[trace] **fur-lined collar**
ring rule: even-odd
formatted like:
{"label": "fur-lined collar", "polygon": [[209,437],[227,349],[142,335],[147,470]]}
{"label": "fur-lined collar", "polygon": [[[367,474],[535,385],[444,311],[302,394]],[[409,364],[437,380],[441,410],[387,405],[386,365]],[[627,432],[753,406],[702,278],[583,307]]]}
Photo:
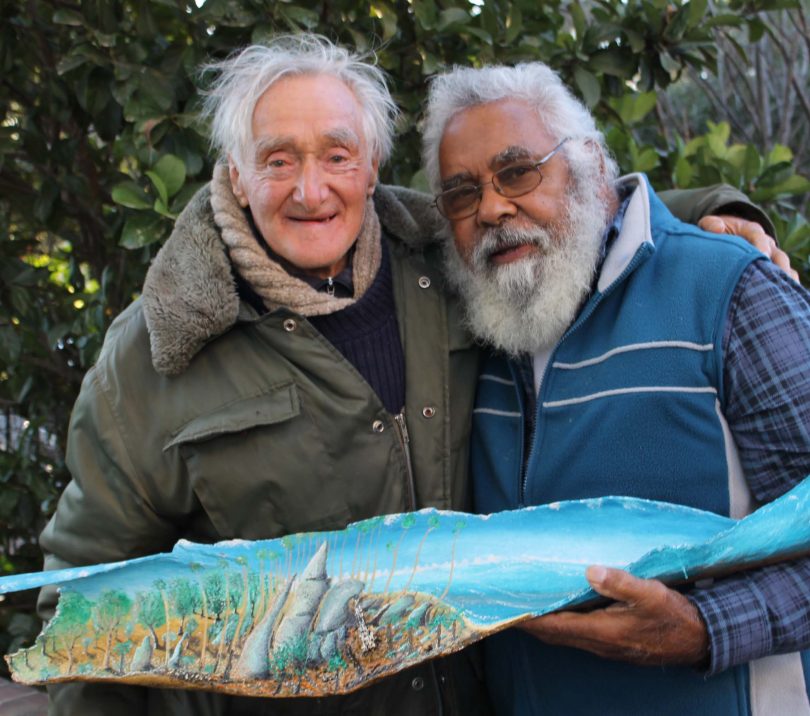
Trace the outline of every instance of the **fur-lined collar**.
{"label": "fur-lined collar", "polygon": [[[239,300],[226,248],[215,223],[210,202],[210,190],[208,186],[198,192],[178,218],[172,234],[155,258],[147,273],[142,292],[143,309],[150,340],[153,366],[163,375],[175,375],[184,371],[192,359],[209,340],[225,332],[236,322],[239,310]],[[436,241],[443,224],[428,195],[408,189],[378,185],[374,197],[375,207],[382,226],[389,233],[414,249],[420,249]]]}

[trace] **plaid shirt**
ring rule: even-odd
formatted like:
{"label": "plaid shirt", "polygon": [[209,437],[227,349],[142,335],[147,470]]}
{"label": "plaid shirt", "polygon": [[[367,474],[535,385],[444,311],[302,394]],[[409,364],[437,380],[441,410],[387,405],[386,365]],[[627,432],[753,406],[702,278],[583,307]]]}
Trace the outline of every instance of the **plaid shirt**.
{"label": "plaid shirt", "polygon": [[[722,409],[735,440],[750,490],[759,503],[771,501],[802,481],[810,472],[810,294],[768,261],[755,261],[745,270],[732,296],[723,342],[725,404]],[[708,627],[710,643],[710,674],[769,654],[795,651],[810,647],[810,557],[753,570],[719,580],[703,590],[696,588],[687,594],[700,611]]]}

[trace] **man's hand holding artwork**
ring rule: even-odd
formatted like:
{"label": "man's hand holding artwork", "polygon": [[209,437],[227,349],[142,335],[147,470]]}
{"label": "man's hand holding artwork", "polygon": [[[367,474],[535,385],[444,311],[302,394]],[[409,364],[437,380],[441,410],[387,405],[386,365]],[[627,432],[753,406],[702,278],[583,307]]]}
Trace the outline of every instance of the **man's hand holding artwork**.
{"label": "man's hand holding artwork", "polygon": [[697,609],[686,597],[657,580],[640,579],[623,570],[591,565],[585,573],[592,588],[601,595],[615,601],[609,606],[586,613],[562,611],[526,621],[519,627],[546,643],[583,649],[605,658],[643,665],[698,665],[706,660],[709,642],[705,625]]}

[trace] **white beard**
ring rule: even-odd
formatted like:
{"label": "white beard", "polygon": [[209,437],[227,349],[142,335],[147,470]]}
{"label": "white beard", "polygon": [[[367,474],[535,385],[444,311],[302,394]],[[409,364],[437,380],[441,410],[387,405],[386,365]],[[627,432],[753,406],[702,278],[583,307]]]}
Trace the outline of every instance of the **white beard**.
{"label": "white beard", "polygon": [[[609,202],[599,197],[599,191],[591,184],[590,191],[569,191],[563,220],[554,225],[522,227],[509,224],[485,230],[466,262],[458,253],[453,240],[445,241],[445,262],[448,279],[461,297],[467,326],[478,339],[513,356],[526,353],[533,354],[556,345],[575,318],[581,305],[590,292],[600,258],[602,238],[608,221]],[[489,258],[495,250],[529,242],[539,247],[541,251],[501,266],[490,264]]]}

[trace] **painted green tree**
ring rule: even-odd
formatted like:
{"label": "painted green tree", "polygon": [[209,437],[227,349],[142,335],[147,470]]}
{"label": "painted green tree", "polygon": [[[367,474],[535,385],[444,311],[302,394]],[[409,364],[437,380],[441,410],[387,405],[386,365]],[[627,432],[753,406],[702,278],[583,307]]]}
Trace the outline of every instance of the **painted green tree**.
{"label": "painted green tree", "polygon": [[181,621],[178,630],[178,635],[181,636],[185,633],[187,619],[192,616],[199,607],[200,602],[200,598],[198,590],[194,584],[185,578],[176,578],[171,581],[169,585],[169,597],[171,608],[171,613]]}
{"label": "painted green tree", "polygon": [[113,648],[114,653],[118,656],[118,662],[117,669],[119,673],[124,673],[125,669],[125,659],[131,650],[134,644],[131,640],[128,639],[124,641],[117,643]]}
{"label": "painted green tree", "polygon": [[155,648],[164,648],[161,644],[157,630],[166,624],[166,614],[161,596],[156,590],[143,593],[137,593],[135,600],[135,606],[137,623],[148,629],[152,637]]}
{"label": "painted green tree", "polygon": [[391,564],[388,577],[383,591],[386,594],[390,593],[391,583],[395,573],[399,554],[399,549],[404,538],[410,529],[416,522],[416,517],[412,514],[405,514],[400,519],[399,525],[401,529],[400,536],[396,543],[389,543],[385,546],[391,551]]}
{"label": "painted green tree", "polygon": [[403,593],[408,591],[417,572],[422,549],[430,534],[441,526],[441,519],[435,514],[428,517],[426,529],[418,545],[414,556],[412,570],[408,580],[402,589]]}
{"label": "painted green tree", "polygon": [[208,600],[204,581],[202,574],[205,568],[199,563],[194,562],[190,564],[191,571],[195,576],[199,593],[200,615],[202,618],[202,630],[199,660],[199,669],[201,673],[205,673],[205,665],[207,650],[209,626],[208,621],[209,617],[208,606]]}
{"label": "painted green tree", "polygon": [[451,550],[450,568],[448,574],[448,579],[445,588],[439,597],[440,602],[446,597],[451,587],[455,568],[456,547],[459,534],[462,532],[466,525],[466,521],[462,519],[458,519],[454,524],[452,532],[453,536]]}
{"label": "painted green tree", "polygon": [[56,634],[57,642],[61,644],[67,658],[67,668],[66,672],[69,676],[73,672],[75,661],[74,649],[78,641],[87,634],[92,611],[92,604],[82,593],[71,591],[66,591],[60,596],[58,627]]}
{"label": "painted green tree", "polygon": [[105,636],[105,648],[102,668],[108,671],[112,671],[111,664],[111,657],[114,637],[122,622],[132,609],[133,604],[131,599],[125,592],[118,590],[106,590],[100,595],[93,608],[92,613],[93,622],[97,630]]}
{"label": "painted green tree", "polygon": [[154,589],[156,589],[160,597],[164,612],[164,663],[167,668],[171,654],[172,639],[171,624],[170,607],[167,582],[163,579],[158,579],[153,582]]}

